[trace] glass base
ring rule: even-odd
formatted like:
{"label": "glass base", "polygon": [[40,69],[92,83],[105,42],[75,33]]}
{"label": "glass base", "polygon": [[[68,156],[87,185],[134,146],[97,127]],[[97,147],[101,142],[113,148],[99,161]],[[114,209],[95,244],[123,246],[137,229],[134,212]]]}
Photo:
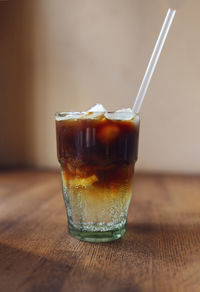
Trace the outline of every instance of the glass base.
{"label": "glass base", "polygon": [[82,241],[91,242],[97,242],[95,243],[102,242],[107,242],[116,240],[120,238],[124,235],[126,231],[126,227],[124,225],[122,228],[108,231],[82,231],[74,228],[73,226],[69,225],[68,229],[71,236]]}

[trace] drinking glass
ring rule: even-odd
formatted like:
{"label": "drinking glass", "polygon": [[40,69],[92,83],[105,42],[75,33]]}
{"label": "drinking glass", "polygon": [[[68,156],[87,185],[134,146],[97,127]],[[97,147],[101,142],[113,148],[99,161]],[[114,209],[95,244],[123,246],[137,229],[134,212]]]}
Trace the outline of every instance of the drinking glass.
{"label": "drinking glass", "polygon": [[98,242],[105,242],[115,240],[123,236],[126,230],[127,213],[133,190],[133,185],[134,167],[137,159],[138,149],[139,121],[139,115],[130,118],[130,113],[124,112],[120,112],[116,117],[116,113],[92,113],[84,114],[80,112],[62,112],[56,114],[57,153],[59,162],[61,167],[62,187],[63,194],[68,220],[68,229],[70,234],[74,237],[83,241]]}

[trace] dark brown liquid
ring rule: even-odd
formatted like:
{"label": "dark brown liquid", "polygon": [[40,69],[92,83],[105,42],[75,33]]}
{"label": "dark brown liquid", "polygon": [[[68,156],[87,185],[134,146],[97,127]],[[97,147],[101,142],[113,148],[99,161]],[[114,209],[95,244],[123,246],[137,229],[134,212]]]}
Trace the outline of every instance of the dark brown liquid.
{"label": "dark brown liquid", "polygon": [[65,174],[67,179],[72,179],[76,177],[85,178],[95,175],[98,177],[98,181],[94,183],[99,186],[102,186],[108,183],[122,182],[132,177],[134,169],[134,165],[137,159],[138,149],[138,126],[135,125],[133,121],[120,121],[108,120],[103,118],[98,120],[92,119],[64,120],[60,121],[56,121],[57,139],[57,147],[58,159]]}

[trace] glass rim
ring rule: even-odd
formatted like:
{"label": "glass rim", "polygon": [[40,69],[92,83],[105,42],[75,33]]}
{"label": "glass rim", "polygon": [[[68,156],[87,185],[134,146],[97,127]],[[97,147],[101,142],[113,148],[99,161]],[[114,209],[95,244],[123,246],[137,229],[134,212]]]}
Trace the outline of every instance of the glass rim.
{"label": "glass rim", "polygon": [[[99,114],[103,114],[107,113],[112,114],[116,113],[116,111],[104,111],[106,112],[98,111],[93,112],[91,111],[92,112],[88,111],[67,111],[62,112],[55,112],[55,117],[64,117],[68,115],[81,115],[94,113]],[[125,111],[121,111],[117,113],[130,114],[130,112]],[[135,114],[133,115],[138,116],[140,115],[135,113]]]}
{"label": "glass rim", "polygon": [[[115,111],[108,111],[104,112],[100,111],[91,112],[87,112],[81,111],[83,112],[56,112],[55,115],[55,119],[56,121],[73,120],[96,120],[103,115],[106,119],[120,121],[135,121],[139,122],[140,119],[139,114],[134,113],[134,115],[130,117],[130,114],[132,113],[125,111],[121,111],[117,113],[124,115],[120,118],[119,116],[117,117],[113,115],[117,112]],[[114,116],[112,116],[108,118],[106,115],[106,113]],[[95,113],[97,115],[93,116],[91,115]]]}

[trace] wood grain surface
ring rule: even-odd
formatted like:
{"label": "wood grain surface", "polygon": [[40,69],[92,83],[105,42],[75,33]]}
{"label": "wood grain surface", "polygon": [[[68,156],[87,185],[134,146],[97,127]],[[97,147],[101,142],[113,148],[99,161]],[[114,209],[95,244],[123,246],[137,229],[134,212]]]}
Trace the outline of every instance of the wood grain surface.
{"label": "wood grain surface", "polygon": [[200,291],[200,177],[155,175],[136,175],[134,194],[129,211],[127,231],[123,239],[110,243],[97,244],[80,242],[68,235],[65,208],[61,192],[60,177],[57,172],[27,171],[9,171],[0,173],[0,292],[25,291],[35,292],[72,291],[113,291],[117,292],[132,291],[138,292],[143,291],[175,292],[180,291]]}

